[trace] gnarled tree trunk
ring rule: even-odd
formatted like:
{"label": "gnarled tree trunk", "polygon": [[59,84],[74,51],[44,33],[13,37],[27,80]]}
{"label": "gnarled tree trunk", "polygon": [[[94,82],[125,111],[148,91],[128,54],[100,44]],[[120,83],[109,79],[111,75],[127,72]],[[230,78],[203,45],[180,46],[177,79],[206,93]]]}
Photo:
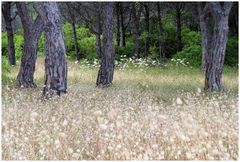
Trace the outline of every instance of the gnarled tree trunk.
{"label": "gnarled tree trunk", "polygon": [[228,19],[230,11],[232,6],[232,2],[224,2],[223,6],[218,2],[210,2],[210,8],[214,21],[215,21],[212,42],[211,49],[209,57],[205,57],[205,59],[208,59],[208,66],[206,66],[205,77],[205,90],[216,91],[223,91],[222,78],[222,73],[225,55],[226,45],[227,41],[228,27]]}
{"label": "gnarled tree trunk", "polygon": [[45,49],[46,53],[45,64],[45,81],[44,85],[43,94],[45,96],[60,95],[62,92],[65,93],[67,92],[67,71],[66,56],[66,52],[63,35],[62,30],[62,22],[59,10],[56,2],[38,2],[36,8],[43,21],[45,26],[44,30],[45,34]]}
{"label": "gnarled tree trunk", "polygon": [[14,37],[13,32],[12,23],[11,23],[13,19],[11,16],[11,2],[3,2],[2,5],[2,11],[5,22],[7,34],[8,40],[8,61],[10,65],[16,65],[15,52]]}
{"label": "gnarled tree trunk", "polygon": [[121,42],[120,36],[121,38],[120,27],[120,3],[122,2],[116,2],[116,9],[117,23],[117,30],[116,37],[117,47],[121,46],[120,45],[120,40]]}
{"label": "gnarled tree trunk", "polygon": [[23,27],[24,33],[24,39],[23,56],[22,54],[20,69],[17,78],[17,85],[25,87],[36,87],[36,85],[34,82],[35,63],[36,63],[38,44],[38,40],[40,37],[43,29],[43,25],[42,20],[38,15],[34,22],[33,23],[30,17],[30,14],[27,8],[26,2],[17,2],[16,4],[19,16],[20,16]]}
{"label": "gnarled tree trunk", "polygon": [[104,46],[103,50],[103,54],[101,58],[101,65],[98,74],[96,85],[99,86],[104,86],[102,87],[110,86],[112,83],[114,71],[114,60],[115,54],[113,40],[113,3],[111,2],[107,2],[103,4],[103,46]]}

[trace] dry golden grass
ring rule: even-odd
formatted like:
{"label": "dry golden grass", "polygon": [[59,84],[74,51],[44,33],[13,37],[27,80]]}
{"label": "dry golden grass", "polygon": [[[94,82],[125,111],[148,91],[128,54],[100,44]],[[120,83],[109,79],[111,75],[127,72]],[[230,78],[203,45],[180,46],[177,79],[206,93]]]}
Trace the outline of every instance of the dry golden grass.
{"label": "dry golden grass", "polygon": [[[41,57],[37,63],[35,78],[39,88],[33,89],[21,89],[11,85],[3,85],[2,91],[2,159],[8,160],[97,160],[168,160],[237,160],[238,156],[238,80],[236,72],[224,74],[223,79],[226,92],[219,94],[208,94],[201,91],[203,87],[203,74],[198,70],[182,71],[178,69],[149,69],[144,72],[137,70],[116,70],[112,87],[105,89],[95,88],[97,69],[88,69],[68,61],[69,68],[68,75],[69,85],[68,94],[45,101],[41,100],[41,86],[43,82],[44,70],[44,63]],[[16,77],[18,68],[14,68],[8,76]]]}

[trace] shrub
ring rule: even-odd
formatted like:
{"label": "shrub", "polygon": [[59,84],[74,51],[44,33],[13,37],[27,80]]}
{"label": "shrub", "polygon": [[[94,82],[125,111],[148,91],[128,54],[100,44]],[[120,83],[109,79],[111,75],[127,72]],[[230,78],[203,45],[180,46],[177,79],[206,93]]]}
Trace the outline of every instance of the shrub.
{"label": "shrub", "polygon": [[226,51],[225,60],[224,64],[226,65],[233,66],[238,66],[238,38],[236,37],[229,37],[228,39]]}
{"label": "shrub", "polygon": [[95,44],[96,40],[96,38],[93,34],[92,36],[83,38],[78,41],[78,42],[80,45],[80,53],[81,57],[86,58],[88,60],[93,61],[96,57],[97,59],[96,52],[96,44],[95,46],[96,42]]}
{"label": "shrub", "polygon": [[15,50],[15,52],[16,60],[20,60],[22,55],[24,42],[24,39],[22,35],[14,35]]}
{"label": "shrub", "polygon": [[2,56],[2,79],[3,83],[7,82],[8,81],[8,77],[7,74],[9,71],[10,65],[8,64],[8,60],[7,56]]}

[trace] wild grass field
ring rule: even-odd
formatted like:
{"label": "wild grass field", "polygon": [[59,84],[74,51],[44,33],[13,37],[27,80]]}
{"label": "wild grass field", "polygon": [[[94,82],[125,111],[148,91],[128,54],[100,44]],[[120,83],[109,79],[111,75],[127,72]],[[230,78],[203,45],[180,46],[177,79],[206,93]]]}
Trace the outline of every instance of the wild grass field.
{"label": "wild grass field", "polygon": [[[44,77],[44,61],[41,57],[37,59],[35,78],[38,87],[34,89],[17,88],[13,82],[2,84],[2,160],[9,160],[188,160],[238,160],[238,155],[239,126],[238,119],[238,70],[233,68],[224,68],[223,81],[225,89],[223,93],[210,94],[203,91],[204,75],[200,69],[178,66],[139,68],[116,68],[114,76],[113,85],[105,89],[95,87],[98,68],[89,68],[68,60],[68,93],[64,95],[47,100],[41,99],[41,93]],[[16,78],[19,67],[11,67],[8,75],[10,79]]]}

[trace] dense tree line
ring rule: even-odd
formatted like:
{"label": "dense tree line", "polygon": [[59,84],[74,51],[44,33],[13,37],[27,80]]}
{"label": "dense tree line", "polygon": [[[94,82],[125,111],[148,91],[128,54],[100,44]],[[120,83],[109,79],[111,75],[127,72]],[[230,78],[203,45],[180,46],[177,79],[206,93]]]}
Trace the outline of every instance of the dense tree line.
{"label": "dense tree line", "polygon": [[[32,6],[25,2],[2,2],[2,12],[7,33],[8,39],[8,52],[9,64],[16,65],[15,57],[14,40],[14,36],[12,24],[16,16],[19,16],[22,24],[24,39],[24,44],[20,67],[17,79],[17,85],[25,87],[35,87],[34,78],[35,64],[37,56],[39,38],[40,38],[43,32],[45,36],[45,72],[44,95],[49,95],[65,93],[67,90],[67,77],[66,50],[62,28],[62,22],[68,22],[72,26],[75,55],[76,60],[82,58],[81,46],[79,46],[77,33],[76,30],[77,26],[86,26],[96,37],[96,54],[101,61],[96,83],[97,86],[105,87],[112,85],[114,70],[114,62],[116,54],[119,48],[126,46],[126,42],[129,37],[133,38],[134,46],[133,55],[137,58],[145,58],[150,57],[150,49],[156,36],[157,42],[156,44],[158,53],[158,59],[164,62],[170,57],[169,52],[171,50],[178,52],[182,51],[183,47],[182,36],[182,30],[185,25],[192,31],[201,31],[202,61],[202,67],[205,72],[205,90],[216,91],[222,91],[223,87],[221,79],[228,35],[238,35],[238,3],[228,2],[197,2],[193,3],[179,2],[81,2],[34,2]],[[167,31],[164,27],[163,19],[168,15],[175,22],[176,34],[172,37],[176,37],[176,41],[170,50],[165,37]],[[18,11],[13,15],[11,10],[15,7]],[[141,37],[144,37],[144,44],[141,44]],[[157,35],[152,33],[157,30]],[[32,16],[32,12],[36,13]]]}

